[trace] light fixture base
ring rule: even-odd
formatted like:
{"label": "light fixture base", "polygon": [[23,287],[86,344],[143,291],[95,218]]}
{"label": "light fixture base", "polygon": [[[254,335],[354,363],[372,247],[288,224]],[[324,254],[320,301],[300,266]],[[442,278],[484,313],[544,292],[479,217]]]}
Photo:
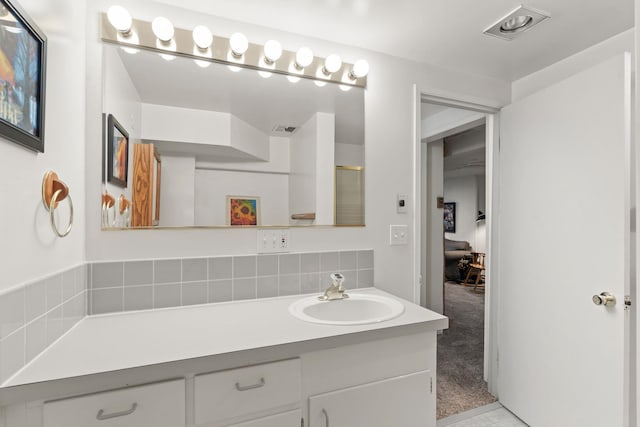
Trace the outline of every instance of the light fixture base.
{"label": "light fixture base", "polygon": [[516,38],[534,26],[549,18],[550,14],[522,5],[517,8],[505,16],[483,31],[483,33],[492,36],[505,40],[510,41]]}

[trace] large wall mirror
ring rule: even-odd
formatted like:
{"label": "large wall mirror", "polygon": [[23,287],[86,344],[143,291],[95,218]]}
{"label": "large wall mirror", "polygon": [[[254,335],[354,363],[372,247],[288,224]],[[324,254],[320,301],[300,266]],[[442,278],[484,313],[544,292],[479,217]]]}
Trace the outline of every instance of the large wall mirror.
{"label": "large wall mirror", "polygon": [[[130,221],[136,210],[136,194],[142,181],[136,180],[143,172],[152,190],[148,202],[160,211],[151,227],[227,226],[240,225],[282,226],[301,225],[364,225],[364,89],[262,72],[176,56],[167,57],[154,52],[104,44],[103,111],[105,117],[112,115],[128,134],[127,158],[112,158],[113,163],[126,162],[128,169],[126,187],[117,182],[110,182],[106,167],[103,173],[104,191],[117,202],[103,205],[103,228],[128,228],[140,222]],[[149,143],[162,166],[140,171],[140,158],[134,158],[135,146]],[[104,139],[105,165],[110,153],[123,152],[122,141]],[[343,221],[341,202],[361,211]],[[340,179],[343,170],[358,175],[348,180]],[[118,204],[119,199],[132,202],[124,210]],[[249,215],[238,219],[234,212]]]}

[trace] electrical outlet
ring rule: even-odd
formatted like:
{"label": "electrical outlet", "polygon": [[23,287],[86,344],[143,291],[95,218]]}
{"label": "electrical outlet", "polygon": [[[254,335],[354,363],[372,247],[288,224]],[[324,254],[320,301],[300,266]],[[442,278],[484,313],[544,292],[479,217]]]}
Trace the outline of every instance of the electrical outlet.
{"label": "electrical outlet", "polygon": [[408,225],[390,225],[390,240],[389,245],[408,245]]}
{"label": "electrical outlet", "polygon": [[259,229],[257,236],[257,253],[268,253],[289,252],[289,242],[290,236],[289,229]]}

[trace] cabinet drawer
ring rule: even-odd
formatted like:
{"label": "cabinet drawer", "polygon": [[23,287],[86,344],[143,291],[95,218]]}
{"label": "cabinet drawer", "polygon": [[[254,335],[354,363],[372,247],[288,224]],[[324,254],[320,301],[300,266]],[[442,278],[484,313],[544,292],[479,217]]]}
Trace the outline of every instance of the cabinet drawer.
{"label": "cabinet drawer", "polygon": [[230,418],[299,403],[301,399],[300,359],[293,359],[284,361],[196,376],[195,381],[195,416],[196,424],[212,423]]}
{"label": "cabinet drawer", "polygon": [[44,427],[138,427],[143,426],[166,427],[185,427],[185,380],[177,380],[168,382],[124,389],[45,403],[43,417]]}
{"label": "cabinet drawer", "polygon": [[299,409],[287,412],[265,417],[261,417],[256,419],[228,426],[229,427],[300,427],[301,423],[301,412]]}

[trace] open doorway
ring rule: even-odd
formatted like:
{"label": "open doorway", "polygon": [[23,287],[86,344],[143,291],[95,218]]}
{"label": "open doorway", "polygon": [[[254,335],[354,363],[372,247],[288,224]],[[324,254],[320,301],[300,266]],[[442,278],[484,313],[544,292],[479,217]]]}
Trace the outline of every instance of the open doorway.
{"label": "open doorway", "polygon": [[488,253],[489,239],[486,224],[487,205],[486,164],[487,114],[483,112],[423,101],[421,108],[421,177],[423,185],[422,198],[422,261],[421,272],[425,285],[423,289],[423,302],[426,307],[443,313],[450,318],[449,329],[438,336],[437,408],[438,420],[495,402],[495,397],[488,391],[485,337],[485,289],[486,279],[485,268],[468,269],[473,262],[477,263]]}

